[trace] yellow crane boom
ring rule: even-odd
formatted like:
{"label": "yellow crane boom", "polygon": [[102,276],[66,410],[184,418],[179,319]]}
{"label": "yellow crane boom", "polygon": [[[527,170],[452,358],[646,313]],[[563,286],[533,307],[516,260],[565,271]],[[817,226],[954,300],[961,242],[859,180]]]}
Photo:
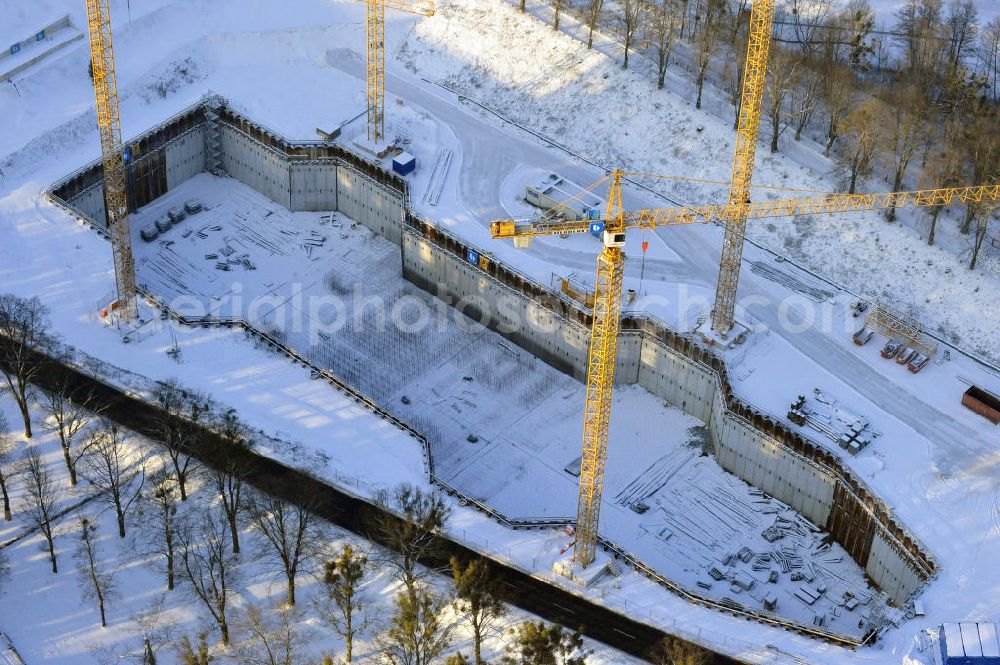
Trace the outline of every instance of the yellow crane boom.
{"label": "yellow crane boom", "polygon": [[366,58],[367,80],[366,88],[367,94],[367,104],[368,140],[377,145],[384,139],[385,132],[384,123],[385,114],[384,101],[384,21],[386,8],[423,16],[434,16],[435,9],[432,2],[410,3],[399,0],[366,0],[366,35],[367,39]]}
{"label": "yellow crane boom", "polygon": [[513,239],[518,247],[527,246],[532,238],[590,232],[595,224],[602,225],[603,249],[598,257],[588,369],[580,474],[574,559],[578,565],[587,566],[594,560],[598,533],[620,316],[624,262],[623,248],[627,229],[707,223],[718,220],[729,222],[736,218],[741,224],[740,234],[744,234],[746,220],[870,210],[890,208],[941,206],[957,202],[1000,201],[1000,184],[875,194],[841,194],[810,198],[750,203],[738,200],[722,205],[709,205],[683,208],[622,211],[621,172],[611,173],[607,210],[596,219],[562,221],[549,216],[536,220],[497,220],[490,224],[491,237]]}
{"label": "yellow crane boom", "polygon": [[724,337],[732,327],[745,235],[746,216],[742,206],[749,205],[756,150],[759,134],[775,7],[775,0],[754,0],[751,10],[747,53],[729,199],[729,206],[735,206],[735,212],[726,218],[715,303],[712,315],[712,329]]}
{"label": "yellow crane boom", "polygon": [[[792,216],[856,212],[890,208],[894,204],[903,208],[935,207],[961,203],[996,202],[1000,196],[1000,184],[869,194],[839,194],[801,199],[771,200],[743,204],[707,205],[660,209],[640,209],[622,212],[622,224],[625,229],[700,224],[726,220],[738,215],[747,220]],[[602,216],[595,220],[530,219],[493,221],[490,226],[492,237],[498,239],[520,239],[589,232],[592,223],[606,221],[607,216]]]}
{"label": "yellow crane boom", "polygon": [[126,192],[126,170],[120,120],[108,0],[87,0],[88,25],[98,125],[100,135],[106,212],[111,238],[119,316],[128,321],[138,317],[134,263],[132,251]]}

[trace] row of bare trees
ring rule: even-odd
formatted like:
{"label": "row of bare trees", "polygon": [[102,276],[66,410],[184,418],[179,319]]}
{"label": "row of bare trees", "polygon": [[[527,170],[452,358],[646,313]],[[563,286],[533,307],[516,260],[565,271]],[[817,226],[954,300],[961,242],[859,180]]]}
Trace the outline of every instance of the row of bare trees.
{"label": "row of bare trees", "polygon": [[[825,153],[832,158],[844,189],[852,193],[866,189],[869,177],[885,181],[874,189],[931,188],[996,182],[1000,177],[1000,18],[981,26],[973,0],[904,0],[891,26],[879,28],[869,0],[851,0],[842,6],[832,0],[793,0],[787,14],[779,15],[770,59],[763,119],[773,152],[779,152],[786,131],[796,142],[808,137],[821,144]],[[693,103],[701,109],[706,83],[713,81],[732,107],[734,127],[738,120],[749,19],[750,0],[624,0],[610,12],[601,0],[587,0],[575,8],[589,30],[588,46],[592,46],[595,30],[613,31],[624,50],[623,66],[628,69],[632,52],[646,49],[655,64],[656,83],[662,88],[672,59],[693,82]],[[975,269],[995,218],[995,207],[982,202],[969,202],[958,221],[958,234],[968,238],[965,249],[970,269]],[[920,228],[929,245],[936,243],[940,208],[928,208]],[[897,219],[895,206],[884,213],[888,222]]]}
{"label": "row of bare trees", "polygon": [[[331,556],[316,513],[316,498],[300,493],[289,502],[251,489],[252,453],[257,446],[254,433],[232,410],[220,412],[207,397],[170,380],[156,385],[153,396],[160,409],[155,421],[153,448],[107,417],[95,394],[64,378],[51,390],[32,387],[43,367],[34,351],[55,349],[47,330],[47,312],[38,300],[1,296],[0,311],[6,336],[2,365],[7,384],[24,417],[25,441],[20,452],[0,411],[0,484],[6,520],[13,519],[9,483],[20,483],[25,524],[44,538],[52,573],[59,573],[57,540],[74,531],[76,565],[83,595],[95,604],[102,627],[108,626],[108,609],[120,593],[114,571],[103,557],[100,518],[70,504],[70,490],[104,506],[102,513],[113,515],[119,539],[132,534],[129,548],[161,569],[167,594],[183,588],[217,629],[224,650],[233,643],[234,605],[243,576],[241,533],[256,533],[250,560],[274,571],[285,586],[284,602],[271,608],[240,604],[234,621],[243,637],[231,652],[249,665],[296,665],[303,644],[296,586],[302,577],[319,578],[322,591],[314,602],[320,617],[344,640],[346,662],[354,662],[356,639],[379,622],[368,657],[385,665],[484,664],[484,642],[500,634],[507,609],[488,561],[452,559],[444,568],[431,565],[444,557],[441,539],[451,508],[441,495],[405,484],[380,493],[376,499],[381,510],[371,529],[372,538],[386,547],[365,552],[347,544]],[[544,664],[583,665],[587,657],[580,633],[538,622],[525,622],[505,633],[507,647],[498,660],[508,665]],[[174,639],[163,626],[162,600],[134,619],[143,646],[133,657],[144,665],[155,664],[157,650],[174,643],[184,664],[207,665],[214,657],[206,633]],[[31,439],[32,405],[45,415],[40,425],[59,441],[69,487],[63,484]],[[379,621],[375,597],[366,589],[376,571],[388,571],[400,586],[387,621]],[[228,454],[213,454],[211,467],[198,466],[207,431],[224,439]],[[472,636],[471,658],[457,652],[446,659],[459,623],[466,623]],[[440,593],[430,577],[442,573],[452,578],[451,591]],[[210,500],[186,505],[194,490],[209,492]]]}

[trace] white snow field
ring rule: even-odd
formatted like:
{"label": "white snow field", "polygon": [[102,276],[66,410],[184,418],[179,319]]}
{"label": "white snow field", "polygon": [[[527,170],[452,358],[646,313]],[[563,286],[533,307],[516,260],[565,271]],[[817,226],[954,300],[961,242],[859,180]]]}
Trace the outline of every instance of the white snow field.
{"label": "white snow field", "polygon": [[[748,304],[742,319],[758,331],[747,345],[730,353],[739,395],[781,418],[796,395],[819,387],[850,411],[868,419],[881,435],[865,452],[845,459],[934,553],[942,569],[921,595],[928,614],[887,632],[876,647],[849,651],[690,605],[631,571],[591,592],[596,601],[753,662],[930,662],[922,632],[944,620],[995,619],[1000,612],[1000,578],[995,553],[1000,542],[1000,465],[995,428],[957,404],[966,381],[996,388],[998,376],[957,352],[915,376],[878,358],[875,344],[859,349],[851,345],[850,293],[831,287],[833,298],[817,305],[800,296],[783,314],[788,323],[813,315],[796,335],[785,330],[776,303],[793,295],[786,287],[753,274],[747,265],[740,294],[766,297],[768,304]],[[391,117],[414,124],[413,138],[432,155],[439,146],[455,151],[455,162],[438,207],[422,204],[422,186],[415,184],[414,207],[547,284],[552,271],[592,275],[596,243],[585,237],[539,242],[527,253],[489,239],[484,225],[493,218],[523,212],[518,191],[533,171],[554,170],[586,185],[603,171],[544,142],[419,77],[442,83],[604,166],[725,180],[733,138],[728,124],[666,92],[503,3],[442,2],[434,19],[390,15],[386,42],[398,58],[390,59],[386,93]],[[256,348],[240,334],[212,329],[186,330],[154,321],[128,345],[97,319],[98,304],[109,301],[113,288],[108,244],[42,199],[46,186],[99,156],[85,46],[33,69],[0,93],[0,284],[5,291],[39,296],[52,308],[53,328],[79,349],[119,368],[130,383],[176,376],[239,410],[252,424],[324,454],[325,466],[309,458],[314,471],[365,495],[402,481],[426,483],[417,442],[280,357]],[[247,115],[292,138],[312,138],[314,130],[352,118],[363,109],[362,67],[363,7],[316,0],[145,2],[112,3],[125,136],[134,136],[214,89]],[[960,343],[997,358],[995,278],[968,272],[948,250],[926,248],[920,239],[867,214],[849,219],[756,226],[751,235],[856,292],[890,292]],[[651,240],[639,307],[689,329],[711,299],[721,232],[718,228],[662,229]],[[452,533],[559,584],[550,567],[567,543],[561,532],[508,531],[473,511],[458,508]],[[834,189],[822,163],[761,154],[759,182],[810,189]],[[67,11],[80,26],[84,7],[66,0],[0,6],[0,24],[17,36]],[[668,411],[622,390],[612,423],[630,428],[629,407],[651,421],[682,423]],[[564,423],[549,421],[551,437],[567,447],[549,460],[554,477],[568,461],[578,430],[568,406]],[[666,193],[685,202],[713,201],[721,190],[670,186]],[[623,520],[667,520],[660,504],[641,517],[616,505],[609,491],[605,509]],[[633,477],[609,455],[609,479],[624,489]],[[663,206],[663,199],[632,187],[626,203]],[[452,370],[416,379],[428,396]],[[224,238],[208,234],[213,242],[193,264],[204,269]],[[332,238],[336,221],[316,215],[308,223]],[[462,388],[439,394],[445,404],[464,405]],[[665,549],[649,536],[635,543],[652,556]],[[748,247],[747,260],[773,263],[773,254]],[[638,288],[639,260],[629,259],[628,286]],[[459,476],[469,455],[459,447],[452,462]],[[179,364],[165,354],[176,337],[182,350]],[[299,271],[295,245],[280,265]],[[663,449],[684,452],[685,437],[679,436]],[[625,248],[633,258],[641,255],[636,235]],[[525,498],[492,493],[494,500],[514,502]],[[467,443],[488,454],[500,447]],[[814,279],[786,263],[780,269]],[[8,617],[0,608],[0,628],[7,629]],[[670,484],[656,498],[674,497]],[[293,293],[274,281],[274,293]]]}
{"label": "white snow field", "polygon": [[[52,574],[43,537],[37,533],[10,543],[28,528],[23,518],[26,501],[21,477],[15,475],[9,483],[15,518],[10,522],[0,521],[0,554],[5,568],[0,573],[0,628],[26,663],[74,665],[137,661],[141,660],[143,629],[138,620],[157,610],[160,616],[156,629],[159,646],[157,662],[180,663],[176,649],[183,634],[194,642],[199,631],[208,632],[210,645],[218,642],[218,629],[199,602],[188,590],[178,561],[175,590],[167,591],[164,562],[155,530],[150,528],[151,506],[143,518],[136,507],[127,520],[126,539],[119,539],[113,510],[100,499],[78,506],[96,492],[84,478],[71,489],[56,433],[40,431],[29,444],[20,439],[20,414],[9,394],[1,394],[0,403],[20,452],[29,446],[39,451],[62,496],[56,511],[76,506],[58,520],[54,529],[59,574]],[[256,650],[245,627],[247,609],[252,606],[270,615],[284,602],[286,588],[283,574],[270,559],[269,546],[257,532],[245,525],[240,534],[241,554],[232,574],[228,613],[233,642],[230,652],[234,656],[244,643]],[[334,525],[317,520],[322,556],[335,556],[346,543],[366,554],[372,564],[361,592],[368,605],[367,625],[354,644],[354,657],[362,661],[374,656],[374,635],[391,614],[391,601],[401,588],[383,563],[388,552]],[[322,598],[321,561],[308,561],[296,579],[296,608],[292,614],[300,660],[320,663],[324,655],[343,654],[343,640],[323,619],[316,603]],[[81,516],[99,525],[98,569],[114,578],[107,602],[108,628],[101,629],[96,602],[82,594],[87,585],[76,556]],[[178,502],[177,522],[198,521],[206,510],[219,511],[212,480],[194,468],[187,502]],[[510,606],[496,633],[486,645],[486,655],[503,653],[503,630],[535,617]],[[133,448],[151,475],[164,462],[157,444],[131,434]],[[594,650],[593,663],[639,663],[634,658],[588,639],[585,648]],[[453,651],[470,652],[471,638],[460,616],[450,609],[446,620],[456,627]],[[450,580],[441,574],[429,575],[431,591],[447,594]],[[45,420],[45,413],[36,408],[31,416],[37,428]],[[79,433],[84,438],[96,424]]]}
{"label": "white snow field", "polygon": [[[201,174],[179,185],[134,215],[135,228],[143,227],[191,198],[201,201],[207,210],[189,217],[152,243],[134,237],[138,280],[180,312],[248,319],[359,390],[428,437],[438,478],[514,520],[572,518],[576,507],[577,478],[565,470],[579,460],[579,422],[585,398],[584,386],[470,320],[457,316],[435,317],[432,325],[420,326],[421,313],[441,310],[430,296],[401,278],[399,247],[339,214],[291,213],[238,181]],[[610,504],[604,514],[604,533],[615,542],[624,543],[645,562],[690,590],[700,587],[758,608],[768,591],[780,595],[777,612],[807,626],[816,614],[826,614],[828,629],[860,638],[877,604],[860,567],[837,545],[825,545],[820,531],[778,501],[760,496],[700,452],[699,422],[634,385],[616,392],[605,488]],[[801,579],[789,568],[769,584],[770,561],[722,561],[743,548],[756,553],[785,550],[803,561],[813,580]],[[754,589],[734,588],[709,576],[710,569],[728,570],[731,564],[755,581]],[[769,544],[760,534],[779,518],[800,525],[789,539]],[[796,602],[793,593],[819,577],[830,588],[816,603]],[[846,590],[866,602],[854,613],[836,604]],[[312,306],[323,297],[332,299],[327,307]]]}

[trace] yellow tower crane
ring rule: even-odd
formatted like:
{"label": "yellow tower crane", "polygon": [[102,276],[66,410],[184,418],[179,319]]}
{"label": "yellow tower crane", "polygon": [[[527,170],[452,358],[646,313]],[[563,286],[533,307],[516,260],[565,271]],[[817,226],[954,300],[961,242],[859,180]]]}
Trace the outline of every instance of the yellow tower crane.
{"label": "yellow tower crane", "polygon": [[615,171],[607,178],[610,182],[607,208],[602,218],[565,221],[551,217],[534,220],[497,220],[490,224],[492,238],[513,239],[517,247],[528,247],[532,238],[591,232],[595,224],[603,228],[603,248],[598,257],[588,369],[574,559],[582,567],[593,562],[597,541],[620,316],[624,262],[623,247],[628,229],[697,224],[720,220],[728,224],[738,219],[743,234],[746,220],[871,210],[889,208],[943,206],[958,202],[1000,202],[1000,184],[877,194],[837,194],[822,197],[749,203],[743,200],[721,205],[709,205],[670,209],[651,209],[623,211],[621,184],[623,172]]}
{"label": "yellow tower crane", "polygon": [[367,138],[375,145],[380,144],[385,135],[384,120],[385,115],[384,102],[384,33],[385,11],[388,8],[422,16],[433,16],[435,11],[433,2],[410,3],[399,0],[366,0],[366,25],[367,47],[366,53],[367,75],[367,115],[368,129]]}
{"label": "yellow tower crane", "polygon": [[126,192],[126,169],[121,130],[108,0],[87,0],[87,8],[92,67],[98,125],[100,134],[106,213],[110,232],[117,292],[117,310],[122,319],[130,321],[138,317],[135,277]]}
{"label": "yellow tower crane", "polygon": [[750,193],[760,126],[776,0],[754,0],[751,10],[746,61],[729,198],[729,204],[735,207],[735,213],[725,219],[725,228],[714,308],[712,314],[712,329],[724,339],[733,325],[737,289],[745,237],[746,217],[742,210],[750,201]]}

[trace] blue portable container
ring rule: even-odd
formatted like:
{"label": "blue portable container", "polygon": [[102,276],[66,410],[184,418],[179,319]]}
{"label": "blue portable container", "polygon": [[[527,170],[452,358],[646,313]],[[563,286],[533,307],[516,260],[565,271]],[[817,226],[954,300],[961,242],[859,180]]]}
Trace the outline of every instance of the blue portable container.
{"label": "blue portable container", "polygon": [[414,171],[416,166],[416,158],[411,154],[404,152],[393,158],[392,165],[393,171],[402,175],[406,175]]}

